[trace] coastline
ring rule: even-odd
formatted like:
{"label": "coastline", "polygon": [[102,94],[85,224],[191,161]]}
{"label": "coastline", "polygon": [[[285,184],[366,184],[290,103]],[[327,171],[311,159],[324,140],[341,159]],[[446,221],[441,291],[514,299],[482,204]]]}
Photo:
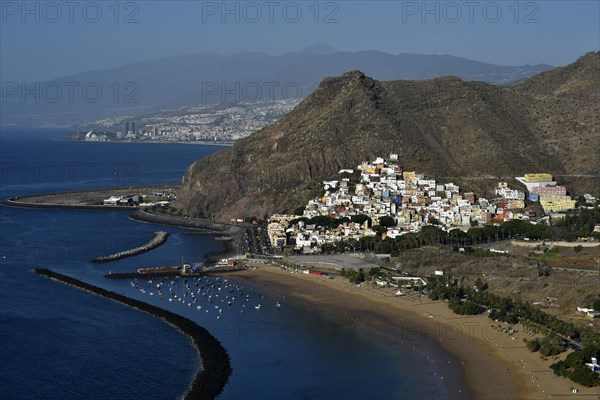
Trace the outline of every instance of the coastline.
{"label": "coastline", "polygon": [[220,394],[227,383],[232,372],[228,353],[221,343],[204,328],[192,321],[182,316],[144,302],[127,297],[61,274],[45,269],[34,269],[33,273],[44,277],[117,302],[159,318],[177,329],[189,338],[197,351],[199,362],[202,367],[197,373],[192,381],[184,398],[191,400],[202,398],[207,399],[214,399]]}
{"label": "coastline", "polygon": [[82,190],[63,191],[42,193],[30,195],[9,197],[2,201],[0,204],[11,207],[24,208],[66,209],[79,210],[96,210],[119,211],[126,211],[131,212],[139,209],[139,206],[131,206],[91,204],[85,204],[84,198],[97,197],[102,197],[106,195],[112,195],[119,192],[128,193],[126,192],[145,190],[156,191],[180,187],[179,183],[152,185],[109,187],[105,188]]}
{"label": "coastline", "polygon": [[204,219],[190,219],[178,216],[152,213],[138,206],[121,206],[90,204],[83,204],[78,200],[86,196],[96,196],[136,190],[159,190],[173,187],[179,184],[164,184],[153,186],[138,186],[96,189],[79,191],[54,192],[31,195],[11,197],[3,200],[0,204],[8,207],[38,209],[80,210],[93,211],[124,211],[130,213],[129,218],[137,222],[195,230],[202,234],[211,235],[220,235],[226,237],[222,241],[224,248],[207,254],[206,257],[209,262],[215,262],[222,258],[233,256],[241,253],[243,247],[242,240],[243,227],[236,225]]}
{"label": "coastline", "polygon": [[223,249],[211,252],[205,255],[208,262],[215,262],[222,258],[232,257],[241,253],[244,229],[237,225],[228,224],[209,220],[196,219],[192,220],[181,217],[166,215],[153,214],[145,210],[140,209],[130,215],[130,219],[138,222],[147,223],[158,225],[170,226],[187,229],[201,230],[203,234],[222,235],[228,236],[226,240],[220,240],[223,245]]}
{"label": "coastline", "polygon": [[[494,322],[485,315],[473,316],[460,316],[453,313],[444,302],[435,302],[409,295],[398,297],[393,295],[393,290],[376,288],[364,284],[359,288],[340,278],[328,280],[313,276],[296,275],[281,271],[278,267],[259,265],[257,271],[230,272],[231,276],[264,286],[265,290],[304,300],[308,306],[319,312],[323,311],[362,329],[374,329],[393,339],[395,335],[426,336],[437,342],[440,346],[461,361],[465,385],[474,399],[491,399],[504,398],[546,399],[550,397],[569,397],[568,388],[573,387],[579,389],[579,397],[600,398],[600,389],[583,387],[562,377],[555,376],[549,368],[552,361],[542,361],[537,353],[529,353],[521,339],[530,337],[517,325],[518,340],[511,339],[511,335],[501,331],[509,328],[508,324]],[[230,240],[223,240],[224,249],[205,255],[209,259],[216,259],[235,254],[243,227],[209,220],[190,219],[168,215],[154,214],[141,209],[130,218],[141,222],[207,231],[216,234],[231,236]]]}
{"label": "coastline", "polygon": [[76,142],[97,143],[107,143],[130,144],[175,144],[198,145],[211,146],[232,147],[236,142],[229,142],[217,143],[208,141],[204,142],[200,141],[118,141],[114,140],[102,141],[89,141],[76,139],[64,138],[57,137],[51,140],[62,141]]}
{"label": "coastline", "polygon": [[[123,206],[101,205],[71,205],[61,204],[39,203],[30,203],[20,200],[26,197],[14,197],[3,200],[0,204],[11,207],[20,208],[54,209],[71,210],[94,210],[117,211],[125,211],[130,212],[140,209],[136,206]],[[35,196],[27,196],[31,198]]]}
{"label": "coastline", "polygon": [[565,378],[554,375],[549,368],[550,361],[543,361],[537,353],[531,353],[525,346],[522,339],[532,337],[519,325],[512,326],[517,337],[513,339],[508,330],[509,324],[491,321],[486,315],[463,316],[452,313],[445,302],[433,301],[415,294],[395,297],[394,290],[371,287],[363,284],[360,288],[348,283],[346,279],[338,277],[331,280],[317,276],[291,273],[283,271],[278,267],[256,265],[258,269],[230,274],[245,283],[261,286],[268,290],[303,302],[306,307],[357,327],[357,329],[374,330],[386,336],[390,342],[396,342],[403,338],[422,339],[426,337],[432,339],[461,362],[460,368],[463,373],[463,383],[468,389],[471,399],[544,399],[570,396],[570,387],[579,389],[579,397],[599,396],[598,388],[585,388]]}

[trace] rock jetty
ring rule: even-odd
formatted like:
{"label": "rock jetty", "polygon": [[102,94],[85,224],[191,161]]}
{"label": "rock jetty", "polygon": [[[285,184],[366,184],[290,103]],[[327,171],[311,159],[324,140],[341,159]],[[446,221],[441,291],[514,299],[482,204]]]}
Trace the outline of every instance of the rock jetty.
{"label": "rock jetty", "polygon": [[33,269],[34,273],[88,292],[103,297],[113,300],[138,310],[155,316],[172,325],[190,338],[198,353],[202,367],[197,373],[190,385],[185,397],[186,400],[199,399],[214,399],[220,394],[227,383],[232,372],[228,353],[221,343],[204,328],[182,316],[144,302],[127,297],[119,294],[46,269]]}
{"label": "rock jetty", "polygon": [[148,242],[141,246],[131,249],[116,253],[111,255],[99,257],[92,259],[91,262],[96,263],[101,263],[113,261],[120,259],[137,255],[151,250],[163,244],[167,241],[168,236],[168,232],[163,231],[154,232],[154,237]]}

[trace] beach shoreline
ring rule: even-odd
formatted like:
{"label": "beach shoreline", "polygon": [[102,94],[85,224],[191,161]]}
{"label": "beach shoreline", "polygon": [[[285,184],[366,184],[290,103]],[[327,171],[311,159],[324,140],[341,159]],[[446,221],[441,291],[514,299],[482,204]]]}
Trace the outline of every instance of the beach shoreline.
{"label": "beach shoreline", "polygon": [[468,390],[469,395],[450,398],[497,399],[542,399],[571,396],[570,387],[578,388],[580,397],[592,398],[600,394],[599,388],[585,388],[565,378],[554,375],[549,367],[552,361],[541,359],[538,353],[531,353],[521,339],[533,337],[520,326],[491,321],[486,315],[464,316],[454,314],[443,301],[432,301],[415,293],[408,293],[403,296],[395,296],[392,288],[382,289],[364,284],[359,287],[342,278],[328,279],[315,275],[293,274],[275,266],[257,265],[255,270],[232,273],[231,276],[251,284],[263,286],[266,290],[304,301],[306,306],[343,321],[344,319],[359,329],[375,329],[392,339],[404,338],[413,339],[428,337],[460,361],[464,385]]}
{"label": "beach shoreline", "polygon": [[[492,321],[486,315],[468,316],[455,315],[443,301],[434,302],[410,292],[403,296],[395,296],[392,288],[377,288],[369,284],[364,284],[360,287],[350,284],[347,279],[339,278],[329,280],[319,276],[297,275],[282,271],[279,267],[260,264],[255,271],[231,272],[231,276],[262,286],[267,291],[285,293],[303,300],[310,306],[347,320],[349,314],[358,317],[351,322],[360,328],[374,328],[384,333],[404,335],[420,335],[429,337],[462,362],[460,368],[463,372],[465,386],[469,389],[471,398],[480,399],[514,398],[535,399],[545,399],[555,397],[571,397],[570,388],[578,388],[580,398],[600,398],[600,388],[586,388],[565,378],[554,375],[549,366],[556,358],[541,360],[539,353],[531,353],[522,342],[524,338],[530,339],[535,336],[525,331],[522,326]],[[209,261],[239,253],[244,227],[208,220],[190,219],[169,215],[155,214],[140,210],[130,218],[139,222],[211,232],[211,234],[230,236],[230,240],[223,241],[224,248],[206,256]],[[562,353],[561,360],[568,353]]]}

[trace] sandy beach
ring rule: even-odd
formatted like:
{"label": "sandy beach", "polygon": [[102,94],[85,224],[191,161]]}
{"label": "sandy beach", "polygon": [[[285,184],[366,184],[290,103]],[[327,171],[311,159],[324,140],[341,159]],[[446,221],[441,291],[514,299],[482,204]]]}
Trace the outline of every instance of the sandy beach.
{"label": "sandy beach", "polygon": [[[358,329],[374,329],[394,339],[409,337],[414,340],[424,335],[434,340],[460,361],[464,376],[464,383],[473,399],[505,399],[600,398],[600,388],[586,388],[562,377],[555,376],[549,368],[552,360],[543,361],[538,353],[531,353],[525,346],[522,339],[534,337],[520,326],[491,321],[486,315],[462,316],[454,314],[444,302],[430,300],[415,293],[408,293],[403,296],[395,296],[397,289],[376,287],[370,284],[364,284],[359,287],[350,283],[344,278],[326,279],[322,276],[298,274],[287,272],[276,266],[257,265],[255,270],[233,273],[236,277],[258,285],[265,285],[269,291],[305,302],[307,307],[311,307],[333,319],[351,324]],[[580,391],[576,395],[570,392],[573,387]]]}

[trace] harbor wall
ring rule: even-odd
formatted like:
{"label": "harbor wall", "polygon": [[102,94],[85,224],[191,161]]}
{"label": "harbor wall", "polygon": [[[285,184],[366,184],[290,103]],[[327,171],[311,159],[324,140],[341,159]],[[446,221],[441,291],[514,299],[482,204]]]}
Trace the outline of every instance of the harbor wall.
{"label": "harbor wall", "polygon": [[220,342],[204,328],[184,317],[158,307],[119,294],[46,269],[34,269],[33,272],[39,275],[74,287],[99,296],[113,300],[130,307],[157,317],[170,324],[190,338],[198,353],[202,369],[198,371],[190,385],[185,396],[185,400],[206,399],[214,399],[220,394],[227,383],[232,372],[229,355]]}
{"label": "harbor wall", "polygon": [[92,259],[91,262],[96,263],[101,263],[113,261],[128,257],[130,257],[147,252],[163,244],[167,241],[169,234],[163,231],[154,232],[154,237],[148,242],[140,246],[127,250],[123,251],[107,256],[103,256]]}

